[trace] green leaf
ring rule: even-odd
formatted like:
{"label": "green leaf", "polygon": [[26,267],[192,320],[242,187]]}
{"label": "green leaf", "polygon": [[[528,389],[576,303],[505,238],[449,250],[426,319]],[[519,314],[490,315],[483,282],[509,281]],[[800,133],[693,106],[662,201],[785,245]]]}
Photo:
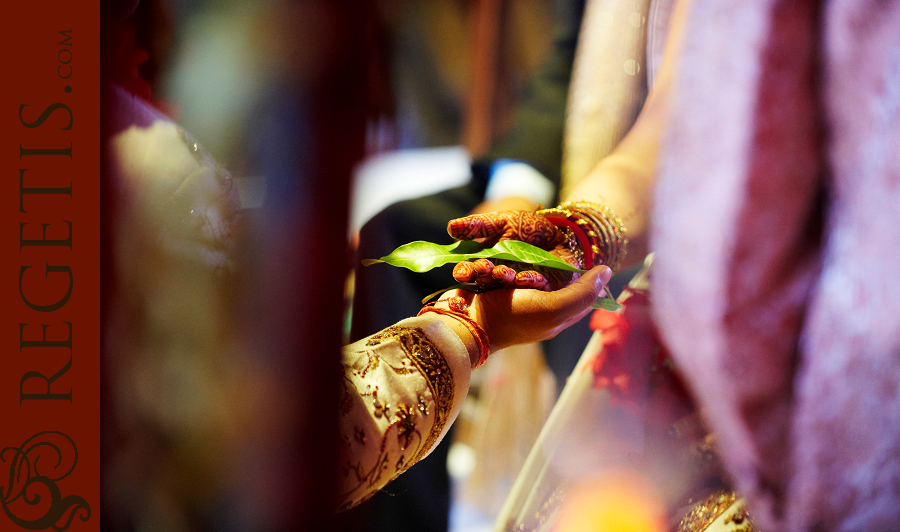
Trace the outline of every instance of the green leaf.
{"label": "green leaf", "polygon": [[607,310],[611,311],[615,311],[621,308],[621,304],[620,304],[610,297],[603,297],[597,299],[591,306],[590,308]]}
{"label": "green leaf", "polygon": [[381,262],[387,263],[398,267],[403,267],[419,273],[425,272],[448,263],[454,263],[481,258],[507,260],[525,263],[535,266],[547,267],[582,273],[587,272],[577,268],[544,250],[523,242],[507,239],[487,248],[474,241],[459,241],[445,246],[424,241],[418,241],[400,246],[390,254],[379,259],[368,259],[361,262],[366,266]]}

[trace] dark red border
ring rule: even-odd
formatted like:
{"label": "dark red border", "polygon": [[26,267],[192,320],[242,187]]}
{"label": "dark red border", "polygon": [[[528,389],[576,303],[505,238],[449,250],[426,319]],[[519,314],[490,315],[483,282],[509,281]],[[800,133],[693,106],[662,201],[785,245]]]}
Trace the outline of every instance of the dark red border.
{"label": "dark red border", "polygon": [[[7,2],[4,6],[2,40],[4,81],[0,86],[0,134],[2,138],[3,175],[0,275],[2,351],[0,375],[0,449],[5,449],[0,468],[0,488],[2,492],[1,531],[46,529],[50,520],[71,530],[100,530],[100,96],[100,9],[98,0]],[[41,239],[41,224],[48,224],[46,240],[66,239],[67,221],[72,223],[72,246],[21,246],[20,224],[25,222],[25,239]],[[35,372],[50,378],[71,360],[71,365],[50,385],[50,393],[71,394],[71,398],[22,400],[22,377],[33,376],[25,382],[24,393],[41,394],[47,389]],[[23,213],[20,208],[20,175],[23,168],[25,187],[72,187],[72,194],[25,195]],[[8,484],[10,464],[33,462],[37,452],[41,457],[39,472],[20,477],[10,491]],[[24,341],[42,341],[41,324],[47,324],[46,340],[61,342],[69,336],[67,322],[72,324],[71,348],[64,345],[21,345],[20,331],[24,322]],[[72,156],[43,154],[22,156],[21,148],[56,149],[72,146]],[[29,505],[15,494],[29,483],[28,490],[41,495],[41,504]],[[66,267],[72,270],[71,296],[58,308],[53,308],[69,288]],[[51,507],[53,489],[59,489],[62,507]],[[61,467],[52,469],[54,454],[60,454]],[[25,127],[19,113],[23,103],[22,118],[36,127]],[[47,264],[57,268],[45,276]]]}

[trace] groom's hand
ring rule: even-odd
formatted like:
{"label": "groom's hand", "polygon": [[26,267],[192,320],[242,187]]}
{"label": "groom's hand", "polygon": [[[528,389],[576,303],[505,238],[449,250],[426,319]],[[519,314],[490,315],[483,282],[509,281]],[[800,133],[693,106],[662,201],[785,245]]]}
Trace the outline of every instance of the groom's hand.
{"label": "groom's hand", "polygon": [[446,292],[441,299],[456,295],[465,299],[469,306],[469,314],[486,332],[493,351],[514,345],[535,342],[553,338],[561,331],[590,313],[592,303],[603,294],[604,288],[613,273],[607,266],[597,266],[582,276],[575,282],[559,290],[548,292],[530,290],[502,289],[479,294],[460,290]]}

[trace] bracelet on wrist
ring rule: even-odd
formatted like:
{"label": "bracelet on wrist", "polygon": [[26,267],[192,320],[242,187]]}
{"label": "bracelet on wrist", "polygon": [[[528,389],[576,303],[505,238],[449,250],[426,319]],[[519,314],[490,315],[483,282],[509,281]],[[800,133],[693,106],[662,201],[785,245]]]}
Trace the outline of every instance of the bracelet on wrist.
{"label": "bracelet on wrist", "polygon": [[432,312],[452,317],[461,323],[469,330],[473,337],[479,350],[479,359],[472,365],[472,369],[478,368],[485,363],[491,352],[490,343],[487,335],[483,328],[472,318],[468,314],[468,309],[464,300],[460,297],[451,297],[449,303],[450,309],[428,305],[422,308],[418,314],[420,316],[428,312]]}
{"label": "bracelet on wrist", "polygon": [[614,271],[618,270],[627,252],[627,230],[619,217],[605,205],[586,201],[571,202],[567,201],[554,208],[541,210],[536,212],[546,217],[558,227],[571,230],[584,255],[585,269],[601,264],[607,265]]}

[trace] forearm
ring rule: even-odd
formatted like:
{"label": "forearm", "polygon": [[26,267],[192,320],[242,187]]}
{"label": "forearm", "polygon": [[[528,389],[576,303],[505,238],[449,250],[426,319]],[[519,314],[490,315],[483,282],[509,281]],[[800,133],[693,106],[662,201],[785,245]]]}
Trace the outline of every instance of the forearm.
{"label": "forearm", "polygon": [[452,317],[429,314],[421,317],[404,320],[391,327],[344,348],[342,354],[343,379],[339,406],[341,447],[338,508],[345,509],[362,502],[412,465],[426,456],[440,440],[454,420],[468,389],[471,364],[470,350],[478,351],[469,333],[465,327],[457,331]]}
{"label": "forearm", "polygon": [[666,129],[687,15],[690,8],[691,0],[680,0],[676,6],[671,23],[665,51],[656,82],[652,88],[642,109],[632,128],[610,155],[601,160],[592,171],[575,185],[564,200],[575,201],[583,200],[603,203],[619,216],[627,229],[629,251],[622,265],[627,267],[642,261],[648,251],[648,233],[652,208],[653,192],[660,148]]}
{"label": "forearm", "polygon": [[591,201],[606,205],[618,216],[627,229],[628,251],[620,268],[626,268],[642,260],[648,251],[648,231],[649,227],[658,138],[653,138],[657,132],[648,127],[643,131],[634,128],[614,152],[602,160],[591,172],[575,186],[564,200],[575,201]]}
{"label": "forearm", "polygon": [[477,295],[463,290],[438,302],[442,310],[403,320],[385,330],[345,347],[342,352],[342,384],[339,404],[341,453],[338,507],[345,509],[360,503],[430,452],[452,424],[467,393],[472,367],[483,362],[491,350],[550,338],[588,313],[609,278],[609,268],[594,268],[572,284],[554,292],[531,290],[496,290]]}

